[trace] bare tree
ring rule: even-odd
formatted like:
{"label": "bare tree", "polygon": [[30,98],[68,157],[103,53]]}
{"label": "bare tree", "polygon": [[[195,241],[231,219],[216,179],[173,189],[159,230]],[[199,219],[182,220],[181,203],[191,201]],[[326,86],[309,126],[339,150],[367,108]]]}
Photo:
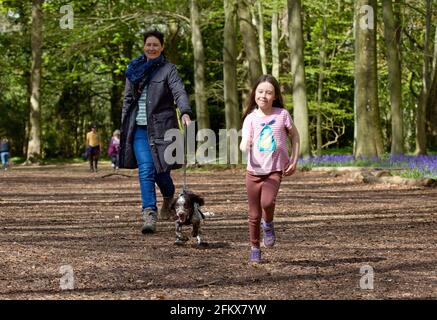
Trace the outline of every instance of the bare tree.
{"label": "bare tree", "polygon": [[256,0],[256,5],[258,16],[258,22],[257,27],[258,31],[259,47],[261,64],[262,68],[262,72],[263,74],[267,74],[266,58],[266,50],[264,36],[264,20],[262,3],[260,0]]}
{"label": "bare tree", "polygon": [[[321,157],[322,149],[322,118],[321,109],[323,97],[323,83],[325,76],[326,54],[327,30],[326,14],[324,14],[323,17],[322,32],[320,46],[320,63],[319,61],[320,68],[318,84],[317,100],[316,131],[316,135],[317,155]],[[327,3],[325,0],[324,13],[326,13],[327,9]]]}
{"label": "bare tree", "polygon": [[428,100],[428,106],[430,114],[430,127],[431,131],[430,133],[434,140],[434,142],[437,146],[437,26],[436,26],[434,43],[433,64],[432,62],[431,83],[430,90]]}
{"label": "bare tree", "polygon": [[224,32],[224,50],[223,54],[224,64],[224,92],[225,106],[226,128],[229,129],[233,128],[238,129],[240,125],[240,116],[238,100],[237,83],[237,65],[236,61],[237,57],[236,38],[236,0],[224,0],[225,19]]}
{"label": "bare tree", "polygon": [[430,37],[431,29],[432,7],[432,0],[425,0],[425,5],[426,9],[425,14],[426,23],[425,30],[425,36],[423,50],[422,84],[422,88],[419,97],[418,105],[416,113],[416,147],[415,154],[419,155],[423,155],[427,153],[426,147],[427,143],[426,130],[426,121],[427,105],[430,87]]}
{"label": "bare tree", "polygon": [[271,35],[272,60],[272,75],[277,79],[279,79],[279,12],[278,5],[277,1],[274,1],[274,6],[272,14]]}
{"label": "bare tree", "polygon": [[257,41],[257,36],[255,31],[255,27],[252,23],[251,16],[247,0],[239,0],[238,3],[238,14],[240,27],[240,31],[242,35],[243,39],[244,49],[245,55],[249,65],[249,79],[251,84],[255,82],[262,74],[261,60],[260,55],[259,47]]}
{"label": "bare tree", "polygon": [[300,151],[300,155],[304,157],[309,157],[311,153],[309,134],[309,125],[307,101],[305,80],[304,61],[304,57],[303,52],[304,48],[301,13],[301,0],[288,0],[289,33],[289,37],[291,52],[291,69],[293,80],[293,117],[300,136],[301,147]]}
{"label": "bare tree", "polygon": [[200,28],[200,18],[198,0],[190,0],[190,7],[191,28],[192,32],[191,37],[193,47],[194,61],[194,70],[195,90],[196,112],[197,123],[199,129],[210,128],[209,114],[206,102],[205,89],[205,66],[204,49],[201,31]]}
{"label": "bare tree", "polygon": [[391,107],[391,125],[392,129],[391,136],[391,155],[404,154],[403,122],[402,109],[402,97],[401,74],[400,52],[399,48],[398,37],[396,36],[399,25],[396,25],[396,21],[393,13],[392,0],[383,0],[382,5],[384,24],[384,33],[387,50],[388,73]]}
{"label": "bare tree", "polygon": [[356,0],[355,3],[355,136],[354,153],[355,157],[380,157],[383,153],[382,131],[381,130],[377,89],[377,65],[376,54],[377,50],[376,37],[376,11],[377,9],[376,0]]}
{"label": "bare tree", "polygon": [[31,85],[30,108],[30,129],[26,163],[38,163],[41,158],[41,115],[40,96],[41,78],[42,56],[42,44],[43,40],[42,27],[42,6],[43,0],[32,0],[32,18],[31,41],[32,58],[31,73]]}

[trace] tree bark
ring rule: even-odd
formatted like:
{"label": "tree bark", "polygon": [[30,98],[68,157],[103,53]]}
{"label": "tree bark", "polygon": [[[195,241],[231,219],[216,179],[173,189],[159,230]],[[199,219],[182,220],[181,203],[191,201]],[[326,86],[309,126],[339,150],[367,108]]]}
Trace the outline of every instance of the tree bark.
{"label": "tree bark", "polygon": [[[324,14],[323,18],[323,22],[321,39],[320,48],[320,69],[318,83],[317,104],[318,102],[317,111],[316,136],[317,152],[317,156],[321,156],[322,152],[322,122],[321,109],[323,97],[323,83],[325,75],[326,53],[327,32],[326,21],[326,17]],[[327,6],[325,1],[325,13]]]}
{"label": "tree bark", "polygon": [[240,29],[243,39],[244,50],[247,60],[249,64],[249,75],[250,83],[253,84],[262,74],[261,60],[260,55],[255,28],[251,22],[250,11],[248,5],[247,0],[239,0],[238,3],[238,10],[237,10],[239,19]]}
{"label": "tree bark", "polygon": [[[356,0],[355,3],[355,122],[356,126],[355,131],[354,157],[360,157],[369,158],[382,156],[383,152],[382,130],[381,129],[378,99],[377,80],[377,65],[376,20],[377,5],[376,0]],[[366,9],[363,13],[359,11]],[[366,10],[370,8],[374,10]]]}
{"label": "tree bark", "polygon": [[397,31],[399,27],[396,23],[393,12],[392,4],[392,0],[383,0],[382,5],[384,24],[384,34],[387,50],[387,59],[389,84],[391,107],[391,154],[395,155],[404,154],[404,149],[403,119],[402,110],[402,97],[401,70],[400,55]]}
{"label": "tree bark", "polygon": [[309,126],[307,100],[305,82],[304,59],[303,52],[304,48],[301,13],[301,0],[288,0],[289,32],[289,37],[291,52],[291,71],[293,79],[293,116],[295,124],[299,132],[301,145],[300,152],[300,156],[307,157],[311,157],[311,149],[309,135]]}
{"label": "tree bark", "polygon": [[194,61],[194,70],[195,92],[196,114],[198,129],[203,129],[210,128],[209,114],[206,102],[205,83],[205,64],[203,40],[200,28],[200,17],[198,0],[190,0],[190,19],[192,32],[191,37],[193,47]]}
{"label": "tree bark", "polygon": [[430,40],[431,22],[432,10],[431,12],[432,5],[431,0],[425,0],[426,12],[425,11],[426,16],[425,39],[424,38],[423,55],[422,82],[422,88],[419,97],[418,105],[416,115],[416,146],[415,155],[425,155],[427,152],[426,147],[427,143],[426,130],[426,121],[427,105],[429,93],[430,85],[430,53],[429,46]]}
{"label": "tree bark", "polygon": [[224,32],[224,50],[223,54],[224,64],[224,91],[225,107],[226,129],[230,129],[233,128],[238,129],[240,125],[240,116],[238,100],[237,83],[237,65],[236,61],[237,57],[236,37],[236,0],[224,0],[225,19]]}
{"label": "tree bark", "polygon": [[266,50],[264,36],[264,24],[263,9],[261,0],[256,0],[257,11],[258,15],[258,27],[257,25],[258,30],[259,46],[260,56],[262,71],[263,74],[267,74],[266,57]]}
{"label": "tree bark", "polygon": [[431,82],[428,100],[429,119],[430,127],[430,133],[434,147],[437,147],[437,27],[436,25],[434,44],[434,48],[432,68],[431,75]]}
{"label": "tree bark", "polygon": [[42,44],[43,40],[42,27],[42,6],[43,0],[32,0],[32,19],[31,42],[32,57],[31,74],[31,86],[30,109],[30,129],[26,163],[38,163],[41,159],[41,105],[40,96],[42,57]]}
{"label": "tree bark", "polygon": [[279,21],[279,15],[277,1],[275,1],[272,15],[271,36],[272,59],[272,74],[278,81],[279,79],[279,25],[278,27]]}
{"label": "tree bark", "polygon": [[113,126],[113,129],[120,128],[121,122],[121,113],[123,94],[123,89],[122,85],[124,78],[124,74],[118,74],[112,71],[111,75],[112,79],[111,92],[110,96],[111,112],[111,122]]}

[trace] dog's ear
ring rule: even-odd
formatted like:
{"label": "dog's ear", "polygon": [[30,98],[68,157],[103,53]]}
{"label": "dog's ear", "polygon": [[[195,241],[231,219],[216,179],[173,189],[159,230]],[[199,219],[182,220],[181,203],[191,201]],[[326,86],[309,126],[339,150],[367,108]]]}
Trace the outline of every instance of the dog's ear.
{"label": "dog's ear", "polygon": [[191,199],[194,203],[198,203],[199,206],[203,206],[204,204],[204,199],[198,195],[196,194],[192,194]]}

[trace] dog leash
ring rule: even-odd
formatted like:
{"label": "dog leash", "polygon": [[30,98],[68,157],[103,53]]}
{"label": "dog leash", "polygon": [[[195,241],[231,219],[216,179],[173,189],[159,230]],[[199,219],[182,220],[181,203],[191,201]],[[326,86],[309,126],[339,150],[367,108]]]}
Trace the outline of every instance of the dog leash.
{"label": "dog leash", "polygon": [[186,182],[186,176],[187,158],[187,149],[188,145],[187,136],[187,126],[185,122],[184,123],[184,158],[183,169],[184,167],[183,174],[183,188],[182,192],[184,193],[187,191]]}

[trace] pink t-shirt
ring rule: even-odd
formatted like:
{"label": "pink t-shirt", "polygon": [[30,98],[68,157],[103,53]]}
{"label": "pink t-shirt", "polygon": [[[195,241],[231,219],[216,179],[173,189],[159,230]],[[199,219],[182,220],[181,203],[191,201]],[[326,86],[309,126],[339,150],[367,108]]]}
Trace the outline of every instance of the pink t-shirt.
{"label": "pink t-shirt", "polygon": [[273,108],[272,115],[262,116],[254,110],[244,120],[242,131],[242,139],[248,139],[249,148],[247,158],[247,170],[255,175],[263,175],[278,171],[283,171],[289,162],[289,155],[287,141],[288,140],[287,131],[291,129],[294,124],[289,113],[285,108]]}

